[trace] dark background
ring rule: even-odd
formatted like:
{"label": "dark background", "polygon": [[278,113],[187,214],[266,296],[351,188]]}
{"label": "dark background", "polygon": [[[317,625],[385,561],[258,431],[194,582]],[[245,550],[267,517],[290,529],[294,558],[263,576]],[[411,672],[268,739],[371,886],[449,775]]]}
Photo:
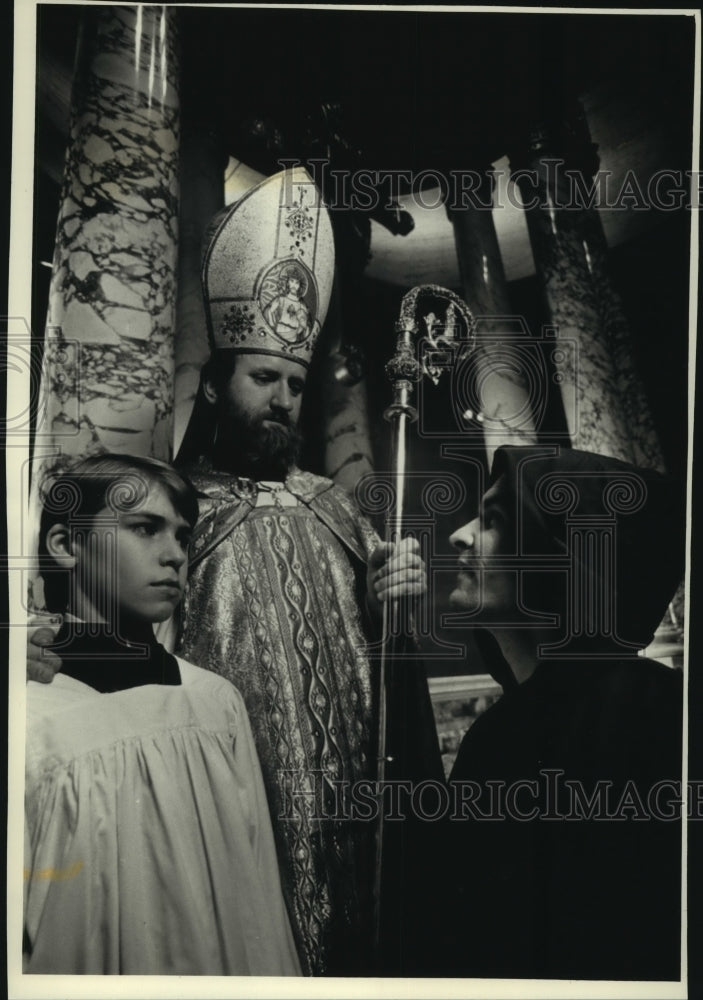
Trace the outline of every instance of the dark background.
{"label": "dark background", "polygon": [[[218,135],[224,152],[267,174],[276,171],[278,157],[331,156],[336,166],[374,170],[440,171],[480,169],[518,149],[535,123],[561,120],[580,99],[610,142],[599,150],[602,164],[621,162],[634,171],[690,169],[694,39],[692,18],[680,16],[442,13],[209,8],[194,6],[180,9],[183,72],[181,98],[184,127],[190,120]],[[690,212],[619,212],[610,272],[633,332],[636,354],[670,471],[685,476],[686,450]],[[79,8],[47,5],[38,7],[38,74],[35,248],[34,331],[43,329],[50,269],[38,263],[52,260],[68,119],[69,86],[75,57]],[[345,333],[366,353],[377,461],[382,462],[387,443],[382,413],[389,391],[381,372],[392,349],[400,297],[416,280],[405,284],[402,262],[389,283],[366,278],[359,301],[345,305],[362,322],[347,322]],[[535,273],[509,282],[510,302],[536,335],[544,318],[540,285]],[[431,261],[420,263],[422,280],[437,280]],[[338,107],[333,121],[323,121],[322,104]],[[315,465],[315,447],[308,462]]]}

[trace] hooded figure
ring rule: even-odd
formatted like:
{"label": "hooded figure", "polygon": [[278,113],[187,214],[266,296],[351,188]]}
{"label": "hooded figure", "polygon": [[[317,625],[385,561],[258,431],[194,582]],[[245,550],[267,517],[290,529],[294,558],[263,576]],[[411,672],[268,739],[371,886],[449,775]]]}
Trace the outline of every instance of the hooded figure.
{"label": "hooded figure", "polygon": [[448,947],[441,960],[443,975],[587,979],[678,980],[680,972],[682,673],[637,655],[650,641],[683,574],[684,507],[673,483],[662,475],[590,453],[534,447],[499,448],[478,518],[451,536],[460,553],[460,573],[450,601],[484,627],[495,647],[493,672],[505,687],[504,696],[476,721],[462,743],[451,777],[457,809],[448,836]]}

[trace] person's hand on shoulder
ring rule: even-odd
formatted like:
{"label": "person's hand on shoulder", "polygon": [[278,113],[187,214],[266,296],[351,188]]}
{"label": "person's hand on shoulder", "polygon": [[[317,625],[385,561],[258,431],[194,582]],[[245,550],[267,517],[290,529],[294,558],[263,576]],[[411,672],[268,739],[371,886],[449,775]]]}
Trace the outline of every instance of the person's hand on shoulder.
{"label": "person's hand on shoulder", "polygon": [[42,683],[51,683],[55,675],[62,668],[62,661],[59,656],[48,647],[53,643],[62,623],[62,616],[52,615],[42,615],[31,618],[28,627],[27,652],[27,679]]}

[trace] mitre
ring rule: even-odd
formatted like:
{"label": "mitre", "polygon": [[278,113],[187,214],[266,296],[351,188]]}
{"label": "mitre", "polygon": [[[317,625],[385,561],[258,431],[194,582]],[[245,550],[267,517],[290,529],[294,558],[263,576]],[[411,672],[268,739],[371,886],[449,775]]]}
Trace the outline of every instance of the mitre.
{"label": "mitre", "polygon": [[296,166],[269,177],[253,188],[224,213],[207,247],[203,261],[202,278],[207,322],[212,348],[281,356],[307,366],[328,309],[334,274],[334,243],[329,213],[315,184],[304,168]]}

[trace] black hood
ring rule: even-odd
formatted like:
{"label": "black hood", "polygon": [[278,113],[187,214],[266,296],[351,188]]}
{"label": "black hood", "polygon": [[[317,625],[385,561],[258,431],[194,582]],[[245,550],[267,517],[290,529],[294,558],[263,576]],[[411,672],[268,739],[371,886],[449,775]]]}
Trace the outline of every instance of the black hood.
{"label": "black hood", "polygon": [[[562,625],[573,631],[573,605],[569,605],[569,584],[575,584],[602,604],[591,620],[597,622],[598,634],[584,637],[585,646],[597,646],[613,637],[615,646],[643,648],[650,642],[684,573],[685,504],[683,487],[667,476],[596,454],[570,449],[504,446],[496,451],[491,472],[491,484],[498,484],[501,502],[514,526],[518,554],[528,557],[533,567],[544,558],[544,567],[524,573],[524,595],[527,606],[538,612],[559,612]],[[567,572],[549,570],[550,558],[553,565],[568,565]]]}

